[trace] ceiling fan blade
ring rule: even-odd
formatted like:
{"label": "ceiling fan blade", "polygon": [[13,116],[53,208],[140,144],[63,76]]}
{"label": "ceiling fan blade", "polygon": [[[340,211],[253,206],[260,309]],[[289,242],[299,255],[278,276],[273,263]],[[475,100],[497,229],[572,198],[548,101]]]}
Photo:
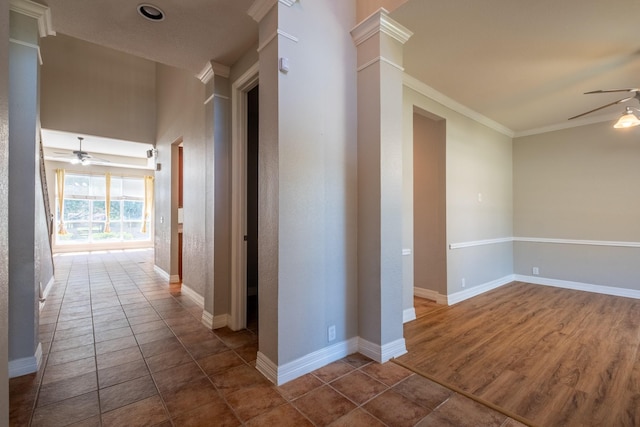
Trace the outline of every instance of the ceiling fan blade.
{"label": "ceiling fan blade", "polygon": [[627,88],[623,89],[617,89],[601,90],[597,90],[586,92],[584,93],[587,94],[597,94],[602,93],[623,92],[636,92],[640,91],[640,89],[636,88]]}
{"label": "ceiling fan blade", "polygon": [[627,97],[607,104],[575,116],[569,118],[568,120],[570,120],[584,116],[594,112],[608,107],[614,105],[626,102],[635,98],[635,96],[630,96],[632,97]]}

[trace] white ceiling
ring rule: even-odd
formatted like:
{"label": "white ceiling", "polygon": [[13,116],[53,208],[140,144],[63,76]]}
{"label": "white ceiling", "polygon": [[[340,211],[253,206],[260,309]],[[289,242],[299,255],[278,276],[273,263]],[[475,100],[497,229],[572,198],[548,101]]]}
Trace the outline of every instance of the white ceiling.
{"label": "white ceiling", "polygon": [[[409,0],[390,15],[415,33],[405,46],[405,67],[407,73],[455,101],[519,134],[532,130],[568,125],[567,118],[623,97],[625,94],[582,95],[588,90],[640,86],[640,0]],[[51,7],[54,30],[72,36],[159,62],[199,72],[210,59],[230,66],[249,48],[257,42],[257,25],[246,13],[254,0],[152,0],[167,14],[163,22],[148,22],[138,15],[135,2],[127,0],[38,0]],[[616,117],[623,112],[623,106],[613,106],[589,116],[580,122]],[[635,100],[625,105],[638,105]]]}
{"label": "white ceiling", "polygon": [[[405,45],[404,65],[407,73],[456,101],[518,133],[556,125],[566,125],[568,118],[626,96],[624,93],[584,95],[587,90],[634,87],[640,86],[640,0],[437,0],[411,0],[392,13],[392,17],[415,33]],[[604,114],[608,118],[620,115],[625,108],[618,105],[590,115],[588,119]],[[635,100],[623,105],[639,106]]]}

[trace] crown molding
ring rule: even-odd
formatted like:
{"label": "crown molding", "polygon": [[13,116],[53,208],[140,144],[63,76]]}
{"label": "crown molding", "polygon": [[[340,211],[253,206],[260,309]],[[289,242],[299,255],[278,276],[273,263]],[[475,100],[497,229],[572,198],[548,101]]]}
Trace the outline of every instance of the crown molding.
{"label": "crown molding", "polygon": [[406,43],[414,33],[388,16],[388,12],[385,8],[380,8],[351,30],[352,36],[356,45],[357,46],[376,34],[380,32],[384,33],[403,44]]}
{"label": "crown molding", "polygon": [[10,10],[28,16],[37,20],[39,35],[41,37],[45,37],[49,35],[54,36],[57,34],[53,29],[50,8],[35,2],[28,0],[11,0],[10,5]]}
{"label": "crown molding", "polygon": [[216,75],[226,78],[228,78],[230,74],[230,67],[217,63],[213,61],[209,61],[203,68],[196,76],[202,83],[206,84]]}
{"label": "crown molding", "polygon": [[513,137],[523,137],[567,129],[605,122],[610,121],[615,121],[620,117],[620,113],[611,113],[613,114],[600,115],[582,118],[533,129],[515,132]]}
{"label": "crown molding", "polygon": [[256,22],[261,22],[266,15],[278,2],[278,0],[255,0],[254,2],[247,12]]}
{"label": "crown molding", "polygon": [[419,80],[405,73],[403,77],[403,83],[406,87],[410,88],[423,95],[439,103],[452,110],[480,123],[494,130],[512,138],[514,137],[514,132],[510,129],[495,121],[469,108],[450,98]]}

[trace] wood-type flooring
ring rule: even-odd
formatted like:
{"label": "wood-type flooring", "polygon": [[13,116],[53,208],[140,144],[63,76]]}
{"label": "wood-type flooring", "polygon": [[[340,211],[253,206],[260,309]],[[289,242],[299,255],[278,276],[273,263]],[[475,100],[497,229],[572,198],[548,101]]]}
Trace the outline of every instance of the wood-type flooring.
{"label": "wood-type flooring", "polygon": [[523,283],[515,282],[450,307],[416,300],[417,320],[404,324],[408,354],[399,358],[399,362],[440,381],[454,386],[529,420],[536,426],[640,426],[640,300]]}

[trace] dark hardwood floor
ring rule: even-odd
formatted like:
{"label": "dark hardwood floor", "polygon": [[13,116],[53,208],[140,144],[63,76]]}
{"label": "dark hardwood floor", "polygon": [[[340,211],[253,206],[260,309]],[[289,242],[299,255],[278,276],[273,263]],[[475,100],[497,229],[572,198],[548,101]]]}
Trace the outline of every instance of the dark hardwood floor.
{"label": "dark hardwood floor", "polygon": [[397,359],[400,363],[501,407],[524,418],[539,426],[640,426],[640,300],[515,282],[448,308],[416,299],[417,320],[404,324],[408,354]]}

